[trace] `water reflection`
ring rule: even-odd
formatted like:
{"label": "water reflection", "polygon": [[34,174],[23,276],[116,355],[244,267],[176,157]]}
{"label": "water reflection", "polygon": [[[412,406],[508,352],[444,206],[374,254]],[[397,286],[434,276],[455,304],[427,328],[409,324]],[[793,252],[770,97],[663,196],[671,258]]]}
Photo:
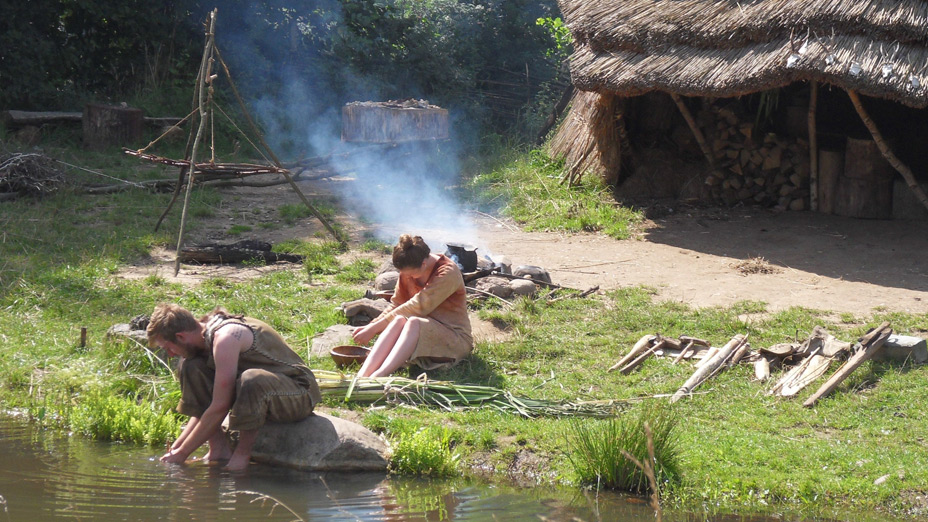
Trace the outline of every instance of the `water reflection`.
{"label": "water reflection", "polygon": [[[19,419],[0,415],[0,444],[4,449],[0,464],[0,522],[67,518],[85,520],[251,521],[310,520],[417,522],[531,521],[584,522],[652,522],[655,514],[640,500],[617,494],[585,492],[574,489],[524,488],[479,483],[462,479],[434,481],[388,476],[382,473],[320,474],[253,464],[246,473],[234,473],[200,462],[183,466],[163,464],[157,461],[158,449],[127,445],[96,442],[57,431],[42,431]],[[782,516],[774,518],[665,514],[664,521],[767,522],[774,520],[803,520]],[[863,520],[855,516],[844,520]]]}

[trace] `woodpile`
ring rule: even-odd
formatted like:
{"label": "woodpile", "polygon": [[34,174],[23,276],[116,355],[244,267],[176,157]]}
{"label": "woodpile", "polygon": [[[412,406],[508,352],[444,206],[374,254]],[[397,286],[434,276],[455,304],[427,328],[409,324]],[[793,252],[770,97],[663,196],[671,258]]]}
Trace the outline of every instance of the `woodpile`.
{"label": "woodpile", "polygon": [[708,109],[701,111],[698,118],[705,135],[715,168],[705,181],[713,197],[729,205],[741,202],[766,206],[775,206],[792,210],[809,210],[809,163],[808,142],[800,138],[788,139],[769,133],[758,135],[754,124],[730,108],[711,105]]}

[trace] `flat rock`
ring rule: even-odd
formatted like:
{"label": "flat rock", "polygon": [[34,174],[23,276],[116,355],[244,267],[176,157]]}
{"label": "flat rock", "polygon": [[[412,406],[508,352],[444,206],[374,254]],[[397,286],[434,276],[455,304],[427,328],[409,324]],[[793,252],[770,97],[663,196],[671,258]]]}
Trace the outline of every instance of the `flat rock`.
{"label": "flat rock", "polygon": [[531,281],[523,279],[517,279],[510,281],[509,285],[512,289],[512,294],[519,296],[529,296],[534,295],[537,290],[536,284]]}
{"label": "flat rock", "polygon": [[321,413],[316,413],[299,422],[291,423],[267,423],[259,431],[252,454],[254,461],[309,471],[386,471],[388,463],[388,449],[386,443],[374,433],[359,424]]}
{"label": "flat rock", "polygon": [[110,327],[106,334],[108,337],[113,336],[119,336],[128,337],[148,346],[147,333],[145,329],[134,329],[131,324],[121,323],[123,324],[116,324]]}
{"label": "flat rock", "polygon": [[399,273],[395,270],[382,273],[375,277],[374,287],[376,291],[393,291],[395,288],[399,278]]}
{"label": "flat rock", "polygon": [[330,351],[333,347],[352,343],[352,334],[354,327],[350,325],[342,324],[336,324],[328,328],[314,337],[308,355],[311,360],[314,357],[330,357]]}

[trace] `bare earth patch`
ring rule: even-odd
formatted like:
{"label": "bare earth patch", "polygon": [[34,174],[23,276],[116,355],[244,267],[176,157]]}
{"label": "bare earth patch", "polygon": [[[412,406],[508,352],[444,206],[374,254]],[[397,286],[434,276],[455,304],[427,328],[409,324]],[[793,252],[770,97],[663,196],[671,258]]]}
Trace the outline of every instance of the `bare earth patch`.
{"label": "bare earth patch", "polygon": [[[763,301],[770,312],[796,306],[859,315],[880,311],[928,312],[928,264],[923,260],[928,248],[927,223],[915,221],[887,221],[854,219],[808,212],[777,212],[765,209],[739,208],[732,210],[682,209],[646,224],[639,239],[620,241],[594,234],[565,234],[550,232],[525,232],[506,220],[475,212],[468,213],[477,228],[479,254],[505,255],[516,265],[535,265],[547,269],[556,284],[583,290],[599,284],[601,290],[643,285],[656,289],[657,299],[677,301],[696,307],[728,306],[741,301]],[[323,229],[314,218],[303,218],[291,224],[279,221],[279,205],[300,203],[298,197],[286,184],[277,187],[224,189],[222,208],[209,218],[199,218],[199,229],[189,239],[232,242],[242,239],[258,239],[275,243],[289,238],[306,239],[318,238]],[[263,267],[182,266],[177,282],[194,284],[210,277],[236,279],[257,276],[272,270],[299,268],[287,263]],[[149,262],[120,272],[121,277],[141,278],[156,274],[173,281],[173,248],[155,251]],[[337,179],[299,183],[303,191],[309,196],[333,194],[336,186],[351,180]],[[345,215],[338,218],[352,234],[352,242],[362,243],[365,230],[375,230],[382,225],[360,223],[355,216]],[[233,236],[227,233],[232,224],[250,226],[253,230]],[[444,231],[445,241],[457,241],[454,231]],[[379,263],[386,255],[373,255]]]}

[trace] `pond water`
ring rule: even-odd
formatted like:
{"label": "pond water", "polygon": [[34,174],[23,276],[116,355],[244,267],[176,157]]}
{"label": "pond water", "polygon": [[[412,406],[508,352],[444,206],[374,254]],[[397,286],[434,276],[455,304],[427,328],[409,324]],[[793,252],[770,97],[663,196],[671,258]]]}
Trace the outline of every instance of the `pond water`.
{"label": "pond water", "polygon": [[[576,489],[522,488],[461,480],[432,481],[373,474],[312,473],[254,464],[245,473],[230,473],[220,468],[197,462],[182,466],[161,464],[156,457],[161,453],[155,448],[94,441],[55,430],[42,430],[21,419],[0,414],[0,521],[36,521],[58,518],[85,520],[153,520],[248,521],[297,520],[400,521],[551,521],[590,522],[595,521],[652,522],[655,514],[641,499],[613,493],[582,492]],[[680,515],[665,516],[663,520],[698,520],[760,522],[785,518]]]}

